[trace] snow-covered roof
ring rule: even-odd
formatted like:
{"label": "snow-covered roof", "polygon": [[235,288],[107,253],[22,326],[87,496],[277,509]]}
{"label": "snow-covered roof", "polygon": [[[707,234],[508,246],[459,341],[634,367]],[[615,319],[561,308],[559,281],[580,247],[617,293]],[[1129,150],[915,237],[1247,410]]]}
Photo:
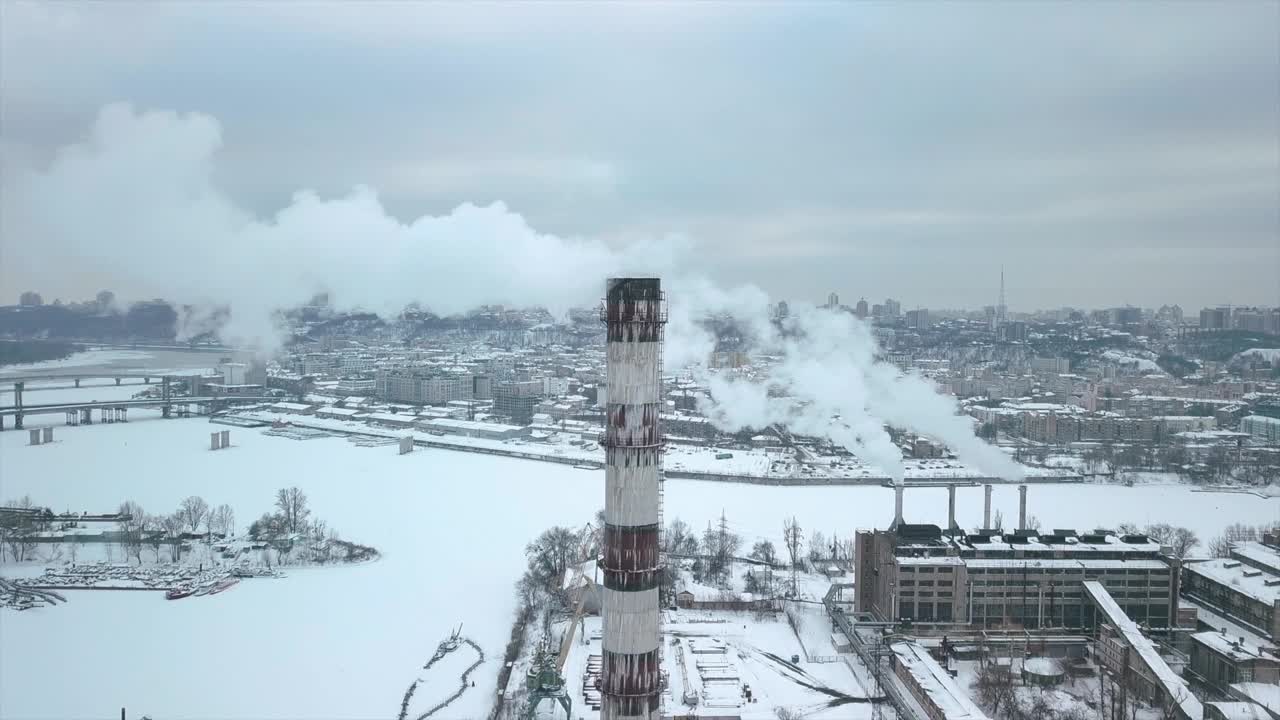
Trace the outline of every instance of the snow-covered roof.
{"label": "snow-covered roof", "polygon": [[271,405],[271,409],[288,412],[294,412],[305,411],[311,409],[313,405],[288,402],[278,402]]}
{"label": "snow-covered roof", "polygon": [[1221,558],[1185,565],[1186,571],[1225,586],[1234,591],[1269,606],[1273,605],[1280,597],[1280,576],[1246,565],[1239,560]]}
{"label": "snow-covered roof", "polygon": [[1234,696],[1243,697],[1266,708],[1272,715],[1280,715],[1280,685],[1257,682],[1234,683],[1229,686]]}
{"label": "snow-covered roof", "polygon": [[1227,720],[1271,720],[1270,716],[1262,706],[1252,702],[1239,702],[1218,701],[1205,703],[1206,706],[1215,708],[1221,716]]}
{"label": "snow-covered roof", "polygon": [[317,413],[331,416],[350,417],[362,412],[361,410],[350,408],[325,407],[317,410]]}
{"label": "snow-covered roof", "polygon": [[1169,697],[1179,704],[1183,717],[1190,720],[1203,719],[1203,708],[1201,702],[1191,693],[1184,680],[1171,669],[1150,641],[1117,603],[1099,581],[1089,580],[1083,583],[1085,590],[1108,618],[1109,622],[1119,631],[1132,650],[1137,653],[1142,662],[1163,686]]}
{"label": "snow-covered roof", "polygon": [[1246,636],[1232,636],[1219,631],[1206,631],[1192,635],[1193,640],[1210,649],[1236,662],[1240,662],[1259,659],[1273,661],[1277,661],[1276,656],[1267,649],[1252,641]]}
{"label": "snow-covered roof", "polygon": [[458,420],[446,418],[437,418],[423,424],[434,428],[502,433],[522,432],[523,427],[515,425],[463,420]]}
{"label": "snow-covered roof", "polygon": [[982,711],[957,684],[954,680],[929,654],[927,650],[915,642],[899,642],[891,646],[899,664],[909,672],[916,683],[942,713],[947,720],[986,720],[987,716]]}
{"label": "snow-covered roof", "polygon": [[1231,557],[1239,559],[1248,564],[1268,570],[1280,576],[1280,551],[1256,541],[1244,541],[1231,545]]}

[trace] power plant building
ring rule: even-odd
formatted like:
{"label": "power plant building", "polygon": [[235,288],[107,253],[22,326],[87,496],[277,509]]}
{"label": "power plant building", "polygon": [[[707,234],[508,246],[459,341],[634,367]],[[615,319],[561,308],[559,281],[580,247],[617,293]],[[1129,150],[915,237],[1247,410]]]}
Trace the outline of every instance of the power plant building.
{"label": "power plant building", "polygon": [[[929,624],[945,627],[1038,629],[1045,628],[1092,629],[1099,620],[1093,604],[1083,592],[1084,581],[1098,580],[1132,620],[1153,627],[1176,627],[1180,563],[1165,554],[1161,545],[1143,535],[1118,535],[1104,531],[1078,533],[1073,530],[1027,530],[1024,485],[1018,530],[983,529],[965,532],[954,521],[954,486],[948,530],[929,524],[909,524],[902,519],[902,489],[896,489],[895,520],[890,530],[859,530],[855,536],[856,609],[886,621],[908,621],[927,630]],[[986,524],[990,525],[989,496]]]}

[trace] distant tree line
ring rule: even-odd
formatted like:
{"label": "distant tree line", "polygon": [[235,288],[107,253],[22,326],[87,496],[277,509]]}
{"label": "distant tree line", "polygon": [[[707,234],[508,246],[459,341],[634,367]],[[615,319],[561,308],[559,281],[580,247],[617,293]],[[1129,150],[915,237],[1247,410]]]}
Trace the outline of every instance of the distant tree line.
{"label": "distant tree line", "polygon": [[0,340],[0,365],[20,364],[62,359],[76,352],[83,350],[82,346],[67,342],[39,340]]}

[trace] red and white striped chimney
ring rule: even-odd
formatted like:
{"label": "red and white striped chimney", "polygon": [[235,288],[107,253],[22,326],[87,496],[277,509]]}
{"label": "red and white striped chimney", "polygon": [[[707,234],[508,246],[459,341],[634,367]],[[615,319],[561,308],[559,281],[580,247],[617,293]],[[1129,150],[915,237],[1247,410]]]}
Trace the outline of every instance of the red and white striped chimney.
{"label": "red and white striped chimney", "polygon": [[659,474],[661,458],[660,408],[662,403],[660,373],[665,312],[659,278],[610,278],[607,283],[604,317],[607,328],[607,417],[605,433],[606,481],[604,551],[601,563],[604,578],[603,607],[602,720],[655,719],[659,716]]}

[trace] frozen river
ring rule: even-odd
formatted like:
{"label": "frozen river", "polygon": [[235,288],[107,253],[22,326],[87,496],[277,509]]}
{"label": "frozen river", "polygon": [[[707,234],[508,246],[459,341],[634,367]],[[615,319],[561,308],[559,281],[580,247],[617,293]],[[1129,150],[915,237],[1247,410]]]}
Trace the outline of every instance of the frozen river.
{"label": "frozen river", "polygon": [[82,373],[95,374],[146,372],[185,374],[195,371],[202,371],[216,367],[222,358],[229,357],[238,362],[248,362],[251,355],[242,351],[228,350],[188,350],[144,347],[131,349],[125,348],[106,348],[92,349],[70,355],[66,358],[41,362],[0,366],[0,382],[9,377],[18,377],[45,373],[54,374]]}
{"label": "frozen river", "polygon": [[[27,447],[25,433],[0,432],[0,499],[26,495],[57,510],[107,511],[130,498],[152,512],[170,512],[188,494],[234,506],[240,528],[269,508],[276,488],[297,484],[305,490],[315,513],[348,538],[376,546],[385,554],[379,562],[357,567],[292,571],[284,581],[248,581],[217,597],[170,602],[153,593],[70,592],[67,605],[22,613],[0,611],[0,718],[101,718],[128,706],[131,717],[195,718],[394,717],[403,692],[447,630],[461,622],[490,658],[501,657],[514,609],[512,585],[524,568],[524,544],[551,524],[584,525],[603,504],[603,471],[442,450],[422,450],[400,457],[393,446],[365,448],[337,438],[294,441],[234,427],[229,451],[208,452],[207,420],[141,420],[124,425],[58,428],[53,446]],[[779,542],[783,518],[794,515],[804,529],[850,536],[857,527],[884,526],[892,516],[892,491],[878,487],[781,488],[673,480],[667,482],[665,518],[680,517],[699,529],[723,512],[747,545],[760,536]],[[1280,519],[1280,501],[1242,495],[1193,493],[1181,486],[1033,485],[1028,510],[1047,527],[1088,527],[1161,521],[1188,526],[1206,540],[1230,522],[1258,523]],[[492,702],[497,663],[492,660],[475,673],[476,683],[449,717],[480,717]],[[945,523],[946,493],[942,488],[907,490],[906,517],[911,522]],[[981,520],[982,488],[961,488],[958,505],[961,524],[976,524]],[[1006,485],[995,490],[995,505],[1010,523],[1017,515],[1017,489]]]}

